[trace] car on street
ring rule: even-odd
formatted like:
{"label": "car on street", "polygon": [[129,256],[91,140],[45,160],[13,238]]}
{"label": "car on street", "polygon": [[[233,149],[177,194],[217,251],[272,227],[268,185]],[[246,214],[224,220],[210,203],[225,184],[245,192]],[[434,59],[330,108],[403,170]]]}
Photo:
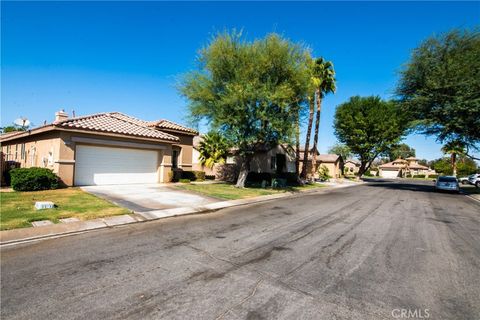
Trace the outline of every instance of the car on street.
{"label": "car on street", "polygon": [[470,175],[468,179],[469,183],[476,186],[478,188],[480,188],[480,174],[477,173],[477,174]]}
{"label": "car on street", "polygon": [[459,185],[457,180],[456,177],[452,176],[439,176],[437,180],[433,180],[435,181],[435,191],[450,191],[459,192]]}
{"label": "car on street", "polygon": [[458,182],[464,185],[471,183],[469,181],[470,176],[466,176],[468,177],[462,177],[458,178]]}

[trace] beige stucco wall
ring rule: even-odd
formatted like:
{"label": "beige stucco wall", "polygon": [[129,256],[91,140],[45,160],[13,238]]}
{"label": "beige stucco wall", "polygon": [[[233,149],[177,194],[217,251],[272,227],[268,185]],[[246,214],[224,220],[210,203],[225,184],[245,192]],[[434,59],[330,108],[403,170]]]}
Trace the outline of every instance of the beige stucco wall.
{"label": "beige stucco wall", "polygon": [[[340,161],[336,161],[335,163],[331,162],[321,162],[317,161],[317,163],[315,171],[315,176],[317,179],[318,175],[318,171],[320,167],[320,166],[324,165],[328,168],[329,172],[329,175],[333,178],[339,178],[341,175],[340,165]],[[307,174],[310,174],[311,170],[311,159],[307,164]],[[299,169],[301,172],[303,165],[302,161],[301,160],[300,163]]]}
{"label": "beige stucco wall", "polygon": [[178,163],[180,168],[187,171],[191,171],[193,163],[192,162],[193,140],[193,136],[189,135],[185,135],[175,134],[180,139],[180,143],[175,144],[181,148],[181,150],[180,155]]}
{"label": "beige stucco wall", "polygon": [[[51,131],[36,135],[28,136],[11,141],[1,142],[2,146],[2,151],[5,155],[5,160],[18,162],[21,167],[43,167],[51,169],[58,175],[60,176],[60,166],[57,160],[60,158],[61,146],[60,141],[61,141],[59,132]],[[21,155],[22,144],[25,144],[25,157]],[[10,152],[7,152],[9,145],[10,147]]]}

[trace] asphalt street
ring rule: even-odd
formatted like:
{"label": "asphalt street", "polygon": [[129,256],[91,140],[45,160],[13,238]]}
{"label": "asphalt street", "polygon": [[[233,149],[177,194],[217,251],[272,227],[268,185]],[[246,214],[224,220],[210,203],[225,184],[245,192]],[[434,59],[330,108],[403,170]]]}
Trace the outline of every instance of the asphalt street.
{"label": "asphalt street", "polygon": [[1,248],[1,319],[8,319],[404,319],[407,314],[412,318],[480,320],[480,204],[460,194],[434,193],[431,183],[387,181],[334,190],[324,194],[301,194],[288,198],[200,215],[187,216],[131,225],[61,238]]}

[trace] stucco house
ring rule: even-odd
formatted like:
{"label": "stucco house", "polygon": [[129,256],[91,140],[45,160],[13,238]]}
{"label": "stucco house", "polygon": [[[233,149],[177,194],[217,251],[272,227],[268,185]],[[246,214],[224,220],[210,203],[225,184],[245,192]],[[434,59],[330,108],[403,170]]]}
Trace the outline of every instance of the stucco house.
{"label": "stucco house", "polygon": [[[334,178],[338,178],[342,176],[343,159],[341,156],[334,154],[320,154],[318,150],[313,151],[313,147],[308,154],[307,173],[311,173],[311,168],[313,157],[314,152],[318,153],[317,154],[316,161],[316,165],[315,172],[318,173],[319,168],[323,165],[327,167],[329,171],[329,175]],[[303,164],[302,160],[303,160],[305,148],[300,148],[300,171],[302,170]],[[318,177],[316,173],[315,177]]]}
{"label": "stucco house", "polygon": [[173,170],[192,170],[192,151],[193,137],[198,134],[195,130],[167,120],[144,121],[119,112],[107,112],[78,117],[70,117],[63,110],[55,113],[55,122],[23,132],[14,132],[0,135],[1,149],[6,161],[13,161],[19,163],[21,167],[44,167],[52,169],[59,177],[64,186],[148,183],[168,182],[169,172]]}
{"label": "stucco house", "polygon": [[[268,149],[257,151],[250,164],[250,172],[281,173],[295,173],[295,149],[287,144],[280,144]],[[194,170],[202,170],[208,175],[214,175],[221,180],[226,174],[230,179],[233,172],[240,164],[240,160],[235,155],[235,148],[232,149],[224,164],[217,164],[211,169],[202,165],[200,161],[199,147],[202,140],[202,136],[196,136],[194,140],[193,156],[192,161]],[[316,173],[321,165],[325,165],[329,170],[330,176],[337,178],[341,176],[341,168],[344,160],[339,156],[334,154],[320,154],[317,149],[316,169]],[[310,171],[313,154],[313,149],[308,156],[308,168]],[[303,159],[303,149],[300,149],[300,159]],[[300,172],[302,168],[302,161],[300,161]]]}
{"label": "stucco house", "polygon": [[[295,154],[293,149],[287,145],[281,145],[279,144],[272,148],[267,148],[257,151],[250,163],[250,172],[257,172],[278,173],[281,172],[295,172]],[[240,160],[236,155],[236,149],[232,148],[224,164],[215,164],[213,168],[209,168],[201,164],[199,149],[202,136],[196,136],[193,140],[193,156],[192,158],[193,170],[205,171],[206,175],[214,175],[221,180],[223,176],[226,172],[228,167],[236,167],[240,165]],[[228,172],[229,176],[232,173]]]}
{"label": "stucco house", "polygon": [[391,162],[386,163],[379,166],[379,177],[390,178],[404,177],[408,174],[413,175],[422,175],[435,174],[435,171],[431,170],[427,167],[419,164],[417,158],[413,157],[411,157],[404,159],[397,159]]}
{"label": "stucco house", "polygon": [[344,161],[344,168],[345,174],[352,174],[350,175],[357,174],[359,171],[360,165],[361,165],[360,161],[353,159],[348,159]]}

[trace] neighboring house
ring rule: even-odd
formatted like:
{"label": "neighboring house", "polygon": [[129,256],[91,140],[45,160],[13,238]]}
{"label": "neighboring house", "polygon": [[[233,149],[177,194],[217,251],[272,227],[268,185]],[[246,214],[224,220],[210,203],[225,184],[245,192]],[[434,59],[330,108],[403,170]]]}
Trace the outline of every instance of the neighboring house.
{"label": "neighboring house", "polygon": [[[314,150],[317,154],[316,160],[315,177],[318,177],[318,172],[319,168],[323,165],[327,167],[329,171],[329,175],[334,178],[338,178],[342,176],[343,159],[341,156],[334,154],[320,154],[318,150]],[[314,151],[312,147],[308,155],[307,170],[307,174],[310,174],[311,170],[313,155]],[[300,173],[302,170],[303,164],[304,152],[305,148],[300,148]]]}
{"label": "neighboring house", "polygon": [[404,177],[408,174],[412,175],[424,175],[435,174],[435,171],[425,166],[418,164],[418,159],[414,157],[410,157],[405,159],[397,159],[391,162],[386,163],[379,166],[379,177],[390,178]]}
{"label": "neighboring house", "polygon": [[13,132],[0,136],[1,148],[6,161],[18,162],[21,167],[44,167],[52,169],[60,178],[62,183],[67,186],[80,185],[124,184],[168,182],[171,170],[192,170],[192,151],[193,137],[199,133],[194,130],[167,120],[145,121],[117,112],[109,112],[71,118],[63,110],[56,113],[54,122],[25,132]]}
{"label": "neighboring house", "polygon": [[349,174],[351,175],[356,174],[360,171],[359,170],[361,164],[358,160],[352,159],[346,159],[348,160],[344,161],[344,168],[345,174]]}
{"label": "neighboring house", "polygon": [[[293,149],[287,145],[277,145],[275,147],[257,151],[250,163],[250,172],[257,172],[278,173],[287,172],[295,172],[295,154]],[[205,171],[206,175],[214,175],[219,179],[223,179],[226,174],[230,178],[233,173],[230,171],[237,169],[240,164],[240,160],[236,155],[236,149],[232,148],[224,164],[216,164],[211,169],[201,164],[199,149],[202,136],[196,136],[193,140],[193,156],[192,158],[193,170],[198,170]],[[227,170],[227,168],[231,168],[233,170]]]}

